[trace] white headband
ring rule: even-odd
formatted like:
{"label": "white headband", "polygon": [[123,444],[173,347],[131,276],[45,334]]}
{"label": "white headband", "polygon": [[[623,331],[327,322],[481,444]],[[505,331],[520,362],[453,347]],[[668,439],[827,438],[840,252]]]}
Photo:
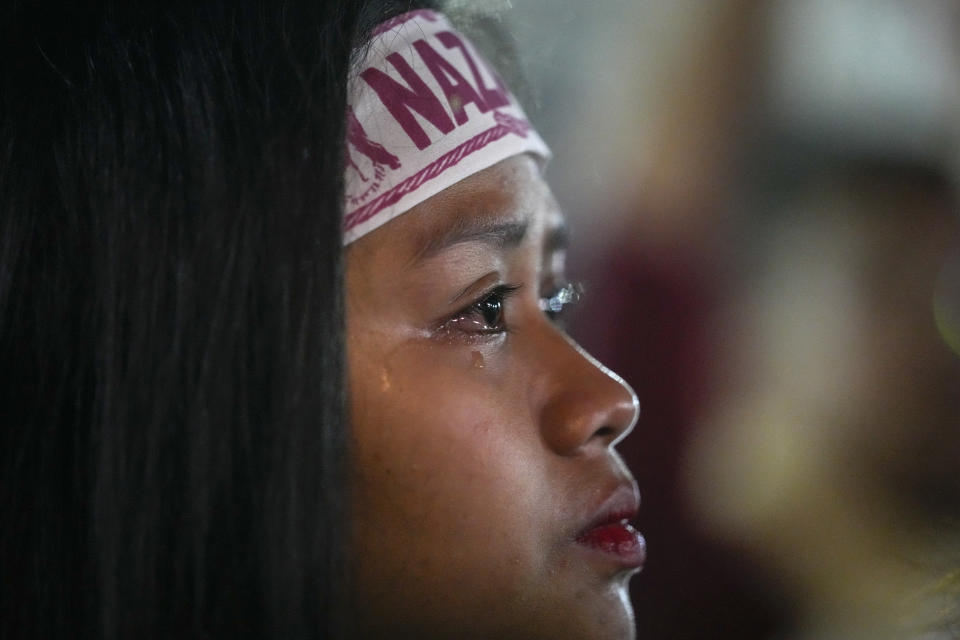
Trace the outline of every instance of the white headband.
{"label": "white headband", "polygon": [[347,116],[344,239],[346,245],[453,184],[510,156],[530,152],[547,160],[551,152],[527,120],[524,111],[496,73],[463,35],[459,34],[442,14],[427,10],[415,10],[381,24],[373,33],[369,48],[350,87]]}

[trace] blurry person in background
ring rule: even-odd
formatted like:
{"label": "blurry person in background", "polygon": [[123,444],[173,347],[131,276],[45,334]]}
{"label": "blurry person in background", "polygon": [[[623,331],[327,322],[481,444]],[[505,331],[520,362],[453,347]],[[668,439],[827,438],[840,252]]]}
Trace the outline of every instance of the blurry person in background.
{"label": "blurry person in background", "polygon": [[949,2],[844,2],[770,2],[766,20],[768,46],[759,112],[763,143],[751,149],[739,205],[744,213],[737,228],[744,237],[720,335],[722,362],[713,408],[706,411],[686,467],[703,521],[723,538],[745,541],[787,593],[796,617],[789,638],[860,638],[947,637],[958,603],[943,582],[960,564],[960,354],[952,348],[960,286],[951,259],[960,246],[956,183],[958,108],[957,6]]}
{"label": "blurry person in background", "polygon": [[727,373],[689,466],[702,513],[724,535],[748,541],[752,549],[779,577],[797,608],[802,638],[890,638],[943,622],[945,600],[932,589],[960,558],[960,358],[941,337],[932,310],[946,255],[958,240],[954,193],[941,174],[914,165],[880,165],[848,159],[842,166],[811,177],[783,207],[774,227],[765,234],[763,258],[741,294],[728,302],[736,307],[727,336]]}

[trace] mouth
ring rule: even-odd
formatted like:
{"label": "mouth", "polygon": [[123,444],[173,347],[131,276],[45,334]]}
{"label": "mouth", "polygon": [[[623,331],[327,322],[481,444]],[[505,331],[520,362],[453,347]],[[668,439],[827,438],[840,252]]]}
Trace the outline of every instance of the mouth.
{"label": "mouth", "polygon": [[624,485],[619,488],[601,505],[596,514],[576,537],[577,544],[623,568],[641,569],[646,559],[646,543],[644,537],[629,522],[636,517],[639,507],[639,496],[633,486]]}

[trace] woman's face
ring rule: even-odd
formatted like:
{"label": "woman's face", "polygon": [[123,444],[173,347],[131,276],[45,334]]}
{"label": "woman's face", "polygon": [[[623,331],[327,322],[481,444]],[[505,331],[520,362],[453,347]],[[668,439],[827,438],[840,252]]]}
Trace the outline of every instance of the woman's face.
{"label": "woman's face", "polygon": [[634,516],[638,500],[635,484],[612,446],[632,428],[639,407],[628,386],[577,347],[540,307],[563,284],[563,219],[533,159],[518,155],[467,178],[355,242],[347,252],[347,307],[349,378],[355,472],[354,549],[362,620],[370,634],[388,637],[511,638],[629,638],[633,634],[626,584],[642,563],[643,549],[620,522]]}

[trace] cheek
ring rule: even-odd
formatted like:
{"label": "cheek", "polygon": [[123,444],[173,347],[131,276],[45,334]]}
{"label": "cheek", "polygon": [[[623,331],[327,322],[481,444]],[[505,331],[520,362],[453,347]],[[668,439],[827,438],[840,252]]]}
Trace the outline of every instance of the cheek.
{"label": "cheek", "polygon": [[459,517],[447,526],[470,525],[470,521],[491,515],[489,509],[506,509],[500,491],[515,490],[523,497],[524,488],[537,484],[535,453],[539,441],[527,407],[517,400],[522,397],[487,372],[471,367],[470,363],[444,362],[416,352],[394,359],[389,367],[375,365],[358,370],[352,381],[353,428],[357,498],[382,504],[395,516],[417,521]]}
{"label": "cheek", "polygon": [[545,573],[552,542],[545,533],[557,529],[547,523],[553,512],[546,457],[522,389],[504,383],[499,372],[473,367],[470,353],[464,363],[410,354],[394,361],[391,372],[376,364],[353,367],[352,386],[355,485],[354,494],[357,554],[363,583],[389,584],[391,575],[403,575],[405,583],[419,585],[405,598],[469,595],[474,607],[489,589],[491,598],[502,597],[504,588],[520,588],[527,581]]}

